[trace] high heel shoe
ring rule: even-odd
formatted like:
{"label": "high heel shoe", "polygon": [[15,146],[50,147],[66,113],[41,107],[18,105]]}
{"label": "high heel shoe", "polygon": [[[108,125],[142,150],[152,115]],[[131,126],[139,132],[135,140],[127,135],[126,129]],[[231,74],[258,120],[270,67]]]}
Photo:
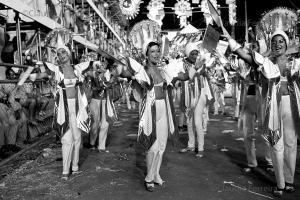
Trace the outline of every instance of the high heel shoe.
{"label": "high heel shoe", "polygon": [[285,183],[285,189],[284,190],[288,193],[292,193],[296,191],[295,186],[294,188],[294,184],[289,183]]}
{"label": "high heel shoe", "polygon": [[145,182],[145,187],[147,191],[152,192],[154,191],[154,183],[152,182]]}

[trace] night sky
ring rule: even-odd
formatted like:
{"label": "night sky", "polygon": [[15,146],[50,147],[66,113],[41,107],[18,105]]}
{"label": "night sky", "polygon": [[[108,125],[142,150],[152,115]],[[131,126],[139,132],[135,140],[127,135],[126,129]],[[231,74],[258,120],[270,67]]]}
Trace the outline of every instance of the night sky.
{"label": "night sky", "polygon": [[[248,19],[249,25],[254,24],[260,19],[262,14],[277,7],[285,7],[296,10],[300,8],[300,0],[247,0]],[[237,0],[237,20],[238,22],[236,26],[236,35],[237,39],[242,39],[238,37],[244,37],[245,33],[245,0]],[[179,23],[179,19],[177,19],[175,13],[166,13],[163,21],[162,30],[173,30],[180,29]],[[193,16],[187,20],[191,22],[191,24],[197,28],[206,28],[205,20],[202,13],[193,13]],[[140,11],[136,18],[130,21],[130,26],[144,19],[147,19],[147,11],[148,13],[147,7],[149,0],[144,0],[141,6]],[[226,28],[230,33],[231,27],[226,25],[228,21],[228,9],[224,7],[221,11],[221,16]],[[166,0],[164,4],[167,7],[174,7],[176,0]],[[226,0],[218,0],[218,4],[225,7],[228,4],[225,4]],[[165,9],[165,12],[172,12],[172,9]],[[192,4],[193,7],[198,5]],[[189,1],[192,2],[192,0]]]}

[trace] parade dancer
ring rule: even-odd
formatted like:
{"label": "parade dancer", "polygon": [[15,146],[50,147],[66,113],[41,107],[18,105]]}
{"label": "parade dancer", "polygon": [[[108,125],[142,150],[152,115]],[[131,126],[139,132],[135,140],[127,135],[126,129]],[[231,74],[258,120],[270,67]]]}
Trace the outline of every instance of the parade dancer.
{"label": "parade dancer", "polygon": [[[56,85],[54,117],[53,127],[61,137],[62,149],[63,165],[62,180],[69,180],[70,168],[72,169],[72,174],[76,174],[80,173],[78,164],[79,160],[79,152],[81,144],[81,131],[88,133],[90,129],[90,117],[88,113],[88,102],[85,94],[82,88],[82,84],[84,80],[84,75],[86,70],[93,65],[94,61],[80,63],[73,67],[71,64],[71,54],[70,50],[63,41],[59,31],[57,32],[57,50],[58,66],[52,63],[44,62],[44,66],[46,71],[41,73],[36,76],[38,78],[48,77],[53,78]],[[72,166],[70,166],[72,162]]]}
{"label": "parade dancer", "polygon": [[164,182],[159,173],[164,152],[166,148],[169,131],[172,135],[175,130],[171,107],[172,99],[170,99],[167,90],[167,84],[158,67],[160,56],[160,47],[158,43],[152,41],[143,45],[143,53],[147,59],[145,68],[133,59],[129,58],[130,65],[134,70],[135,75],[130,78],[136,80],[146,93],[143,95],[143,99],[140,106],[140,116],[138,136],[138,142],[147,149],[146,157],[147,173],[145,180],[145,186],[147,190],[151,192],[154,191],[154,184],[162,185]]}
{"label": "parade dancer", "polygon": [[195,132],[196,130],[197,137],[198,153],[195,155],[198,157],[203,157],[204,147],[204,136],[206,132],[207,121],[207,99],[211,100],[212,98],[205,71],[205,65],[203,61],[196,63],[199,52],[199,49],[196,43],[190,43],[186,45],[185,52],[188,57],[187,58],[184,63],[185,73],[181,73],[178,77],[174,78],[174,80],[180,80],[185,81],[183,85],[183,91],[181,100],[184,104],[184,109],[187,116],[188,132],[188,138],[189,136],[188,145],[186,148],[180,150],[181,153],[190,152],[194,152],[196,147],[195,136]]}
{"label": "parade dancer", "polygon": [[92,98],[90,104],[90,108],[92,121],[90,133],[90,145],[92,149],[95,149],[95,143],[98,136],[98,152],[110,153],[106,148],[106,143],[107,135],[109,127],[109,121],[118,119],[117,117],[114,105],[110,97],[108,90],[111,87],[114,80],[111,76],[112,75],[109,69],[112,66],[108,66],[106,70],[104,70],[99,73],[96,73],[100,71],[96,69],[94,75],[92,78]]}
{"label": "parade dancer", "polygon": [[138,23],[134,26],[130,35],[132,41],[132,45],[138,49],[142,49],[141,54],[146,60],[144,66],[139,63],[140,57],[133,55],[136,59],[128,58],[128,71],[132,74],[130,78],[138,84],[132,85],[134,91],[140,94],[135,94],[135,98],[142,97],[140,104],[139,116],[138,142],[146,151],[146,158],[147,174],[145,178],[145,186],[147,191],[153,192],[155,188],[155,184],[163,185],[164,181],[160,175],[160,170],[164,153],[169,135],[173,135],[175,131],[174,117],[172,113],[172,100],[167,89],[170,83],[165,77],[163,72],[159,67],[161,56],[160,46],[158,42],[160,38],[160,28],[158,24],[150,20],[145,20]]}
{"label": "parade dancer", "polygon": [[267,85],[263,85],[262,91],[266,91],[267,93],[264,126],[263,135],[266,140],[268,140],[271,146],[271,154],[275,172],[277,187],[274,191],[274,196],[281,196],[283,191],[290,192],[295,192],[294,179],[296,162],[297,144],[297,137],[296,133],[300,133],[300,128],[299,123],[300,119],[299,115],[300,87],[300,79],[299,77],[300,59],[294,59],[290,62],[286,54],[287,47],[289,43],[289,39],[285,32],[278,27],[278,29],[274,31],[270,39],[271,51],[271,56],[265,57],[255,51],[251,54],[245,52],[237,42],[225,31],[224,31],[229,40],[229,45],[232,51],[237,54],[254,68],[260,70],[267,80],[268,78]]}

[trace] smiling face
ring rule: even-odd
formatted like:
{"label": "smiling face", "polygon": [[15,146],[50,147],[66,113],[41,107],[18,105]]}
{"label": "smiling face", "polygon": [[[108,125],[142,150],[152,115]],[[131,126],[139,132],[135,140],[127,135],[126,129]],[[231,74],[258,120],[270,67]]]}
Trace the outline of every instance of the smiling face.
{"label": "smiling face", "polygon": [[158,45],[154,45],[152,46],[151,46],[147,52],[148,61],[153,64],[155,64],[155,65],[159,63],[160,57],[160,49]]}
{"label": "smiling face", "polygon": [[66,50],[62,48],[61,48],[57,50],[57,56],[60,64],[65,64],[70,60],[70,56]]}
{"label": "smiling face", "polygon": [[279,56],[284,54],[285,53],[287,49],[287,45],[285,39],[284,40],[283,36],[279,35],[275,35],[272,39],[271,44],[271,49],[275,56]]}

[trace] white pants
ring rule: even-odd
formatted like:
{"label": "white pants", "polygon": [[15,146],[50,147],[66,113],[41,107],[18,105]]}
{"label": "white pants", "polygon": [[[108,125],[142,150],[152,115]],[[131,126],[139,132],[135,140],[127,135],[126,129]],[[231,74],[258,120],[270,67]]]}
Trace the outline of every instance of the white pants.
{"label": "white pants", "polygon": [[[244,104],[245,102],[245,108],[242,116],[243,122],[243,126],[244,144],[246,152],[247,162],[248,166],[251,167],[256,167],[257,165],[256,153],[255,142],[255,136],[254,129],[256,118],[256,114],[257,106],[260,102],[256,101],[256,96],[254,95],[247,95]],[[270,152],[270,148],[269,144],[265,141],[264,148],[265,158],[268,164],[268,165],[272,165],[271,157]]]}
{"label": "white pants", "polygon": [[195,136],[194,125],[196,129],[198,147],[198,151],[203,151],[204,149],[204,137],[207,121],[206,123],[207,118],[205,116],[205,110],[207,105],[206,94],[205,96],[202,92],[195,108],[193,116],[187,119],[188,129],[188,136],[189,138],[188,143],[188,147],[190,147],[194,148],[195,146]]}
{"label": "white pants", "polygon": [[[95,143],[98,136],[98,149],[100,150],[104,150],[106,142],[109,125],[106,118],[106,99],[102,100],[96,99],[92,99],[90,105],[91,114],[92,118],[92,122],[90,134],[90,143],[91,145],[95,145]],[[100,113],[100,105],[102,109],[102,113]]]}
{"label": "white pants", "polygon": [[151,182],[153,181],[159,184],[160,184],[164,183],[160,176],[159,172],[162,161],[162,157],[165,150],[167,144],[168,132],[168,126],[167,113],[166,104],[165,100],[157,100],[155,101],[156,111],[156,140],[147,153],[146,157],[147,171],[147,175],[145,179],[146,182]]}
{"label": "white pants", "polygon": [[61,140],[62,146],[63,166],[63,174],[69,174],[71,161],[72,159],[72,171],[78,171],[79,153],[81,141],[81,132],[79,128],[77,128],[76,117],[76,100],[74,99],[69,99],[67,100],[69,112],[69,129],[64,135]]}
{"label": "white pants", "polygon": [[240,97],[241,91],[240,91],[238,83],[235,82],[231,84],[231,89],[232,97],[234,101],[234,107],[235,105],[234,113],[234,117],[239,117],[239,113]]}
{"label": "white pants", "polygon": [[209,119],[209,106],[208,103],[204,109],[203,118],[203,127],[206,134],[207,128],[207,127]]}
{"label": "white pants", "polygon": [[276,179],[278,188],[285,188],[285,182],[290,183],[294,183],[294,177],[296,164],[297,144],[297,138],[292,117],[291,109],[290,104],[290,96],[282,96],[280,105],[281,127],[282,136],[278,142],[272,148],[272,153],[271,153],[274,166]]}
{"label": "white pants", "polygon": [[214,113],[215,115],[218,114],[219,107],[220,107],[223,114],[225,111],[225,105],[224,92],[221,92],[217,90],[215,90],[214,93],[215,100],[214,105]]}
{"label": "white pants", "polygon": [[184,112],[180,110],[179,112],[178,121],[178,126],[182,127],[185,123],[185,118],[186,118],[185,116],[185,112]]}

